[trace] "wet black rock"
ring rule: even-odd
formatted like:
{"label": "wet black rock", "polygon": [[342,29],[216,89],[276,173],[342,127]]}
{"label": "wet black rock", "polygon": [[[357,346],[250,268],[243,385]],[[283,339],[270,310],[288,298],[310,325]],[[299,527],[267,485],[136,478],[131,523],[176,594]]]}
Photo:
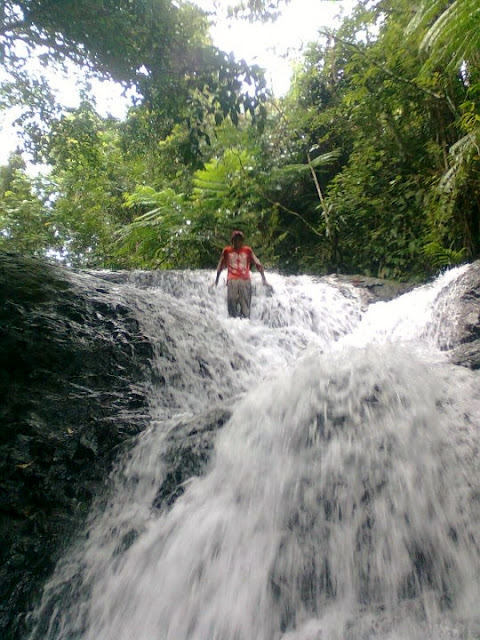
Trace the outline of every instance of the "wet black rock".
{"label": "wet black rock", "polygon": [[480,369],[480,261],[475,261],[455,285],[459,291],[458,298],[455,338],[456,346],[452,349],[451,356],[452,362],[475,370]]}
{"label": "wet black rock", "polygon": [[187,420],[179,421],[170,431],[167,440],[167,452],[164,457],[168,470],[164,480],[157,493],[153,506],[158,509],[168,508],[183,494],[187,483],[193,477],[203,474],[213,452],[216,435],[229,419],[231,415],[231,408],[219,406],[203,415]]}
{"label": "wet black rock", "polygon": [[149,375],[153,347],[141,332],[133,311],[115,296],[110,283],[89,276],[75,277],[68,271],[38,260],[0,253],[0,285],[2,293],[0,309],[0,637],[4,640],[22,638],[23,619],[44,580],[75,529],[85,518],[93,497],[100,492],[120,447],[144,428],[148,420],[144,385]]}
{"label": "wet black rock", "polygon": [[339,285],[346,284],[355,287],[360,293],[366,305],[381,301],[385,302],[389,301],[414,289],[418,284],[407,282],[400,282],[371,277],[359,275],[335,275],[325,277],[329,281]]}
{"label": "wet black rock", "polygon": [[[445,291],[440,295],[452,294],[455,301],[453,315],[451,321],[456,323],[452,331],[448,330],[448,342],[439,337],[441,348],[449,353],[450,360],[455,364],[476,370],[480,368],[480,261],[476,261],[469,266],[468,270],[453,283],[449,285],[451,292]],[[419,285],[408,283],[396,282],[361,276],[336,275],[327,277],[340,286],[347,284],[355,286],[360,292],[366,306],[373,303],[382,301],[386,302],[409,292]]]}

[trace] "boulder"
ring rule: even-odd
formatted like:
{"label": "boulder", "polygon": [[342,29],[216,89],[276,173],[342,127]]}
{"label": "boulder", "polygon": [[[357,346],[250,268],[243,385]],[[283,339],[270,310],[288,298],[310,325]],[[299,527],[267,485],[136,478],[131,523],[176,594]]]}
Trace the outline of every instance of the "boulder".
{"label": "boulder", "polygon": [[455,285],[459,291],[456,317],[455,344],[451,351],[451,362],[476,370],[480,368],[480,261],[475,261],[468,270],[458,281]]}
{"label": "boulder", "polygon": [[400,282],[360,275],[338,275],[326,276],[325,279],[340,286],[346,284],[354,287],[359,290],[363,301],[366,305],[381,301],[385,302],[389,301],[414,289],[418,284],[407,282]]}
{"label": "boulder", "polygon": [[191,419],[178,421],[170,431],[167,440],[168,449],[164,459],[169,469],[158,491],[153,506],[159,509],[169,508],[184,492],[186,484],[192,477],[202,475],[211,458],[217,433],[229,419],[232,413],[229,406],[219,406],[204,414]]}
{"label": "boulder", "polygon": [[112,294],[112,285],[89,276],[75,280],[69,271],[39,260],[0,253],[0,287],[3,294],[0,305],[0,637],[5,640],[22,638],[23,617],[77,526],[84,521],[93,497],[102,489],[119,448],[144,428],[148,420],[145,384],[150,374],[149,361],[153,355],[151,344],[142,333],[132,310]]}

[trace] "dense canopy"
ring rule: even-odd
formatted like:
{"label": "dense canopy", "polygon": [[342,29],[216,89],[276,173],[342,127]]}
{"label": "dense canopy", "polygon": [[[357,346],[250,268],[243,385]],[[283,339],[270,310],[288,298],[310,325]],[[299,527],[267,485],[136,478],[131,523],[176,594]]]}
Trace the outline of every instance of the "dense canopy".
{"label": "dense canopy", "polygon": [[[3,67],[0,108],[18,107],[25,148],[44,169],[36,175],[21,149],[0,170],[0,249],[50,257],[77,266],[121,268],[154,268],[213,267],[232,227],[242,227],[265,266],[287,272],[347,272],[406,279],[422,278],[447,266],[480,256],[480,9],[476,0],[434,0],[421,4],[413,0],[359,0],[353,12],[335,30],[319,32],[300,58],[289,93],[280,99],[268,93],[262,71],[215,48],[209,35],[209,16],[191,3],[168,0],[6,0],[1,7],[0,43]],[[125,119],[99,116],[89,84],[91,77],[109,77],[135,96]],[[82,83],[82,102],[77,108],[65,108],[52,92],[48,75],[61,65]],[[251,0],[232,4],[232,12],[250,19],[273,19],[286,3]]]}

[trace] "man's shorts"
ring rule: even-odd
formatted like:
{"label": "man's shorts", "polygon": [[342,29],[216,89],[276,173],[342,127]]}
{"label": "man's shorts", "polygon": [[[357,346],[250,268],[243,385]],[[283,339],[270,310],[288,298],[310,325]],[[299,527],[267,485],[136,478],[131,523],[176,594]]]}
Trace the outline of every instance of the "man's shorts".
{"label": "man's shorts", "polygon": [[250,314],[252,291],[251,280],[233,279],[227,281],[227,297],[228,313],[230,317],[237,317],[250,318]]}

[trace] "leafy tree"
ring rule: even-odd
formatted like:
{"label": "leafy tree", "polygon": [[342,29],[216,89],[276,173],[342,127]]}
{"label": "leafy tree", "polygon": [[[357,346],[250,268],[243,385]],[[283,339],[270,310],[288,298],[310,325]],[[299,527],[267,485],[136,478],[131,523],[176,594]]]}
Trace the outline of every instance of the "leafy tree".
{"label": "leafy tree", "polygon": [[279,225],[284,238],[278,245],[279,259],[286,271],[306,270],[323,273],[336,268],[336,232],[326,195],[328,184],[347,161],[352,145],[349,122],[339,110],[338,105],[342,90],[346,57],[341,47],[334,47],[331,40],[324,43],[312,43],[307,49],[302,68],[297,69],[292,87],[286,98],[276,102],[266,140],[266,151],[271,155],[270,180],[266,182],[268,197],[278,211]]}
{"label": "leafy tree", "polygon": [[[442,204],[437,189],[449,189],[448,178],[465,172],[468,161],[475,162],[475,154],[459,154],[473,138],[461,136],[462,120],[458,115],[462,110],[470,115],[464,119],[472,127],[473,104],[466,99],[472,88],[466,87],[461,71],[439,62],[435,73],[425,74],[425,59],[421,46],[425,30],[412,30],[410,23],[417,6],[409,0],[399,2],[383,1],[374,3],[359,3],[356,11],[337,32],[329,34],[326,47],[312,46],[288,100],[294,103],[286,108],[290,117],[295,112],[296,138],[322,152],[338,151],[338,161],[319,180],[324,201],[319,208],[312,199],[299,199],[299,179],[295,181],[296,210],[299,219],[312,225],[305,244],[313,250],[303,251],[297,236],[292,250],[300,256],[299,265],[312,269],[359,271],[389,277],[412,277],[438,267],[441,256],[447,264],[476,253],[472,241],[476,233],[451,202]],[[328,211],[328,221],[317,214]],[[459,198],[464,191],[457,189]],[[314,193],[310,183],[309,194]]]}
{"label": "leafy tree", "polygon": [[[338,45],[349,52],[350,58],[345,67],[346,81],[336,115],[352,130],[352,146],[348,161],[329,187],[329,203],[335,214],[338,260],[344,269],[363,271],[372,275],[399,277],[411,274],[413,264],[420,270],[421,241],[425,230],[422,225],[421,198],[422,186],[417,174],[423,161],[432,162],[425,155],[424,148],[429,139],[428,106],[429,96],[411,80],[418,71],[420,60],[405,44],[402,21],[397,16],[384,23],[381,16],[379,36],[364,43],[351,39],[347,30],[352,26],[357,30],[363,22],[369,31],[378,24],[379,16],[376,11],[362,12],[336,36]],[[381,8],[385,11],[387,3],[382,3]]]}
{"label": "leafy tree", "polygon": [[[132,210],[146,210],[146,212],[136,216],[133,221],[119,230],[116,235],[116,256],[119,263],[131,268],[176,268],[197,266],[198,260],[188,228],[191,223],[189,215],[190,207],[188,202],[182,194],[177,194],[171,187],[158,192],[151,187],[137,187],[134,192],[126,197],[125,208]],[[194,236],[193,243],[198,240]]]}
{"label": "leafy tree", "polygon": [[45,156],[52,168],[51,172],[45,179],[56,194],[52,206],[58,236],[69,262],[77,266],[108,266],[111,262],[111,247],[113,235],[118,225],[129,222],[129,216],[123,205],[125,192],[132,190],[141,172],[136,173],[136,167],[129,164],[123,156],[120,144],[121,137],[118,125],[113,119],[101,119],[91,105],[85,102],[77,109],[68,110],[53,126],[45,148]]}
{"label": "leafy tree", "polygon": [[[4,66],[12,81],[4,85],[4,94],[12,104],[25,100],[28,107],[22,120],[38,139],[46,132],[56,113],[45,81],[32,76],[27,62],[35,53],[44,65],[75,63],[81,71],[112,78],[127,87],[133,87],[148,111],[155,112],[155,121],[164,127],[185,120],[189,125],[193,147],[198,144],[198,138],[205,135],[204,120],[206,114],[213,113],[218,120],[228,117],[235,122],[240,112],[249,112],[255,120],[260,105],[266,98],[264,76],[258,67],[250,67],[243,61],[239,62],[212,46],[208,34],[208,22],[205,14],[192,4],[186,3],[179,4],[170,0],[104,0],[100,3],[95,0],[58,1],[54,0],[6,0],[2,5],[3,26],[0,30],[0,46]],[[247,94],[244,90],[244,82],[252,87]]]}
{"label": "leafy tree", "polygon": [[478,256],[480,249],[480,182],[478,178],[480,152],[480,58],[478,53],[480,46],[480,14],[476,2],[469,0],[456,0],[452,2],[437,0],[419,9],[409,26],[409,33],[423,32],[423,36],[420,45],[420,51],[426,58],[418,76],[420,82],[427,82],[438,75],[439,66],[444,65],[451,83],[453,78],[462,89],[462,99],[455,101],[449,96],[449,106],[455,117],[455,137],[446,148],[443,172],[434,183],[427,209],[430,222],[429,241],[425,247],[425,253],[436,265],[456,263],[467,257],[472,258]]}
{"label": "leafy tree", "polygon": [[[225,123],[218,130],[214,141],[212,158],[188,177],[183,175],[172,179],[170,185],[157,190],[149,186],[138,187],[126,200],[126,207],[136,213],[133,222],[122,228],[117,235],[118,255],[128,262],[135,255],[135,264],[166,267],[211,267],[215,264],[219,251],[227,240],[233,227],[242,227],[263,256],[273,258],[272,220],[267,221],[268,211],[258,187],[257,158],[255,154],[256,140],[249,127],[242,124],[237,128]],[[176,185],[178,190],[172,189],[171,185]]]}
{"label": "leafy tree", "polygon": [[20,153],[13,153],[10,158],[8,164],[0,168],[0,246],[2,250],[17,252],[26,255],[44,255],[57,248],[57,241],[54,227],[47,202],[49,194],[40,188],[39,181],[29,178],[25,172],[25,164]]}
{"label": "leafy tree", "polygon": [[[387,277],[418,278],[450,264],[478,256],[480,251],[478,159],[479,155],[479,61],[476,47],[478,12],[471,11],[470,0],[439,0],[419,6],[414,0],[378,0],[358,3],[355,13],[335,32],[322,34],[308,48],[289,95],[281,100],[268,99],[259,74],[210,46],[204,14],[184,3],[177,9],[164,0],[157,4],[134,0],[126,8],[122,27],[130,38],[126,60],[113,64],[93,35],[88,48],[78,34],[61,41],[62,54],[48,49],[49,59],[72,57],[68,51],[89,56],[89,67],[99,73],[114,70],[118,78],[137,87],[139,99],[123,123],[101,118],[86,100],[78,109],[56,113],[54,102],[47,103],[35,145],[52,168],[51,176],[29,186],[35,198],[23,198],[38,219],[47,215],[47,238],[35,227],[41,247],[64,247],[66,259],[77,265],[127,267],[212,267],[233,226],[243,228],[265,262],[289,272],[361,272]],[[17,83],[3,101],[30,99],[40,108],[44,94],[41,82],[30,95]],[[172,20],[158,50],[147,45],[164,8]],[[283,4],[252,1],[240,7],[240,13],[275,11]],[[98,3],[76,2],[85,9],[76,26],[100,9]],[[20,27],[26,32],[25,14],[19,11]],[[34,22],[37,35],[48,28]],[[189,45],[175,57],[183,41]],[[244,91],[249,80],[256,88]],[[137,19],[144,25],[136,34]]]}

